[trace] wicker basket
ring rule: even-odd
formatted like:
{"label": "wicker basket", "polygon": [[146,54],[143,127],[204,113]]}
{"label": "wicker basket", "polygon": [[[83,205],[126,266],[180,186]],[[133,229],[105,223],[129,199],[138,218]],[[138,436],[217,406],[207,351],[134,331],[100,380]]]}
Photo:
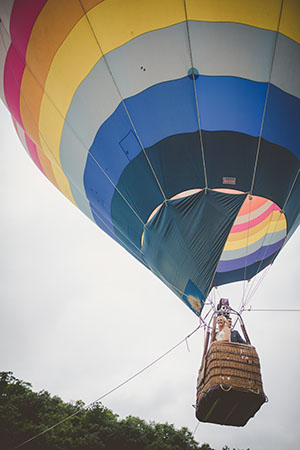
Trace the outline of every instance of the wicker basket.
{"label": "wicker basket", "polygon": [[263,389],[261,376],[259,359],[256,351],[253,346],[235,343],[223,342],[214,341],[210,348],[202,366],[199,371],[197,386],[197,402],[196,415],[198,419],[203,422],[209,422],[227,425],[240,426],[245,425],[250,418],[254,416],[266,399]]}

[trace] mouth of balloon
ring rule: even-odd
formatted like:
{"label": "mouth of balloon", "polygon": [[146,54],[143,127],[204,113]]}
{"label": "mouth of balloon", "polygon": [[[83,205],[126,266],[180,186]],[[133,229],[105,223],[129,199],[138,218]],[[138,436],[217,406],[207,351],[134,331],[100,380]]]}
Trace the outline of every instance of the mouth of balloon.
{"label": "mouth of balloon", "polygon": [[[218,285],[225,284],[231,280],[233,272],[240,272],[251,266],[256,265],[256,269],[257,273],[267,265],[266,262],[271,263],[281,248],[285,240],[287,232],[287,223],[285,215],[277,204],[266,198],[258,196],[250,196],[248,195],[245,200],[237,215],[227,239],[217,267],[215,281],[214,285]],[[168,200],[182,199],[193,195],[202,191],[204,189],[191,189],[179,193]],[[236,194],[243,194],[244,192],[235,189],[225,188],[211,189],[220,193]],[[151,212],[146,223],[148,224],[156,215],[160,210],[163,204],[162,202]],[[144,231],[141,237],[141,248],[143,248],[144,236]],[[247,279],[252,278],[252,273],[250,277],[246,276]]]}

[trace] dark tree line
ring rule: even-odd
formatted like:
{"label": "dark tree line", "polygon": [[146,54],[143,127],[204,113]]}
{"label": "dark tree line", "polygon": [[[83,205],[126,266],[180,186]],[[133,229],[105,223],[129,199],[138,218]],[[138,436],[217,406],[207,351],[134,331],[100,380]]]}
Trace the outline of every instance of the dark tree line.
{"label": "dark tree line", "polygon": [[[122,420],[114,413],[99,402],[88,409],[83,409],[84,404],[81,400],[74,403],[64,403],[58,396],[51,396],[47,391],[33,392],[30,383],[15,378],[11,372],[0,372],[0,450],[10,450],[27,440],[70,416],[76,414],[69,419],[21,447],[27,450],[215,450],[205,443],[200,446],[194,439],[192,434],[185,426],[178,431],[173,425],[152,422],[148,423],[137,417],[129,416]],[[231,450],[226,444],[222,450]]]}
{"label": "dark tree line", "polygon": [[17,379],[9,372],[0,372],[0,443],[2,450],[11,449],[69,416],[77,412],[75,416],[20,448],[35,450],[214,450],[207,444],[199,445],[194,439],[192,434],[187,428],[175,429],[173,425],[152,422],[148,423],[137,417],[129,416],[122,420],[108,408],[99,403],[88,409],[82,409],[85,403],[78,401],[74,404],[64,402],[57,396],[51,396],[46,390],[38,393],[32,391],[31,384]]}

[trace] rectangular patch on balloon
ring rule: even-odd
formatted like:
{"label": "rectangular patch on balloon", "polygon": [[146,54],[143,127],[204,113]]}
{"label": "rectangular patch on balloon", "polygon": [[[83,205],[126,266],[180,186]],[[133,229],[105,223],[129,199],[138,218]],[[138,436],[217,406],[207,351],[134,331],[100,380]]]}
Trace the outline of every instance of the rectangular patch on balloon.
{"label": "rectangular patch on balloon", "polygon": [[224,184],[231,185],[236,185],[236,178],[234,177],[223,177],[222,179],[222,183]]}

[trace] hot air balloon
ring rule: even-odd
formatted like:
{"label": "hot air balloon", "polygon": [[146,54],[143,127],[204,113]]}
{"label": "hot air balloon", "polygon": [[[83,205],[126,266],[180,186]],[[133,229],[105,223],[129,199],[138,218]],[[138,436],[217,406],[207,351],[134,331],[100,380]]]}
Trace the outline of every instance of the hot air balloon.
{"label": "hot air balloon", "polygon": [[[208,0],[30,0],[2,0],[0,7],[0,96],[11,113],[17,133],[25,149],[42,173],[69,199],[105,232],[158,277],[204,322],[203,310],[214,287],[252,278],[271,264],[298,226],[300,218],[300,182],[299,178],[300,132],[300,4],[295,0],[248,0],[243,2]],[[217,307],[210,301],[213,316]]]}

